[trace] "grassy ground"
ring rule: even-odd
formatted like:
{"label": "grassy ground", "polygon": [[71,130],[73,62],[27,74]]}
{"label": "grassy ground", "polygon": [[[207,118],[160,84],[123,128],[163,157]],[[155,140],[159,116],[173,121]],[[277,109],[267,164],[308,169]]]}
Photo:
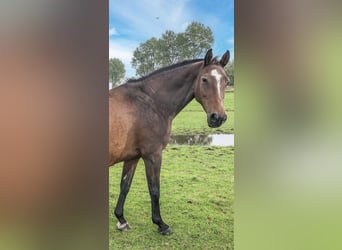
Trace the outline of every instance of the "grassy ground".
{"label": "grassy ground", "polygon": [[110,168],[110,228],[109,235],[110,249],[233,249],[233,209],[234,149],[229,147],[180,146],[168,146],[163,153],[163,164],[161,174],[161,210],[164,221],[169,224],[174,233],[170,236],[162,236],[157,233],[157,226],[152,223],[150,202],[143,165],[140,161],[129,193],[127,197],[125,208],[125,216],[133,229],[128,232],[121,232],[116,229],[117,220],[112,214],[118,197],[121,172],[121,164],[115,167]]}
{"label": "grassy ground", "polygon": [[207,125],[207,119],[206,114],[203,110],[202,106],[198,102],[194,100],[179,113],[173,122],[172,129],[172,134],[202,134],[225,133],[230,134],[234,133],[234,92],[230,91],[225,93],[225,109],[227,113],[228,118],[226,122],[220,127],[216,129],[210,128]]}

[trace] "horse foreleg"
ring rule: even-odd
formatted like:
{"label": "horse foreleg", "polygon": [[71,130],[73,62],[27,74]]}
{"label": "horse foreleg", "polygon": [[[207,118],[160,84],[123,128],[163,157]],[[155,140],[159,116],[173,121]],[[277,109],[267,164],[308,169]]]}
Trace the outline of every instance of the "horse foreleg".
{"label": "horse foreleg", "polygon": [[123,211],[125,200],[130,188],[137,164],[139,159],[133,159],[135,160],[125,161],[124,163],[121,180],[120,189],[120,193],[114,213],[115,213],[115,215],[119,221],[117,225],[118,229],[122,231],[125,231],[130,229],[130,227],[123,215]]}
{"label": "horse foreleg", "polygon": [[152,219],[153,223],[157,224],[159,228],[158,229],[159,232],[164,235],[170,235],[172,232],[169,226],[163,222],[160,213],[160,207],[159,203],[160,193],[160,180],[161,158],[161,152],[142,158],[145,159],[144,160],[147,179],[149,191],[151,199],[152,213]]}

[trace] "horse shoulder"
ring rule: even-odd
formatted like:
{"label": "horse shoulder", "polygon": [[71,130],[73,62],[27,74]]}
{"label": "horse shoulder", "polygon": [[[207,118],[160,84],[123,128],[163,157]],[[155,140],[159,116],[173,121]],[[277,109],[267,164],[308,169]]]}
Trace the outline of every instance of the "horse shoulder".
{"label": "horse shoulder", "polygon": [[151,109],[144,113],[144,117],[140,121],[138,125],[139,127],[138,131],[139,141],[139,149],[142,155],[145,155],[161,151],[165,148],[169,141],[171,130],[171,121],[163,116],[157,111],[153,109]]}

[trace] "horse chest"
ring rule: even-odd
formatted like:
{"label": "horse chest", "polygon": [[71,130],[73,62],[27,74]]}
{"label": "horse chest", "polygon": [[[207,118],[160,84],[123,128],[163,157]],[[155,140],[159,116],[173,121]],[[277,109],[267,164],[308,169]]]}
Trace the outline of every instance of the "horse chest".
{"label": "horse chest", "polygon": [[140,118],[140,122],[135,129],[137,137],[138,146],[142,153],[144,153],[161,150],[165,148],[170,138],[171,126],[170,122],[166,119],[159,116],[155,114],[146,115],[143,122],[142,122]]}

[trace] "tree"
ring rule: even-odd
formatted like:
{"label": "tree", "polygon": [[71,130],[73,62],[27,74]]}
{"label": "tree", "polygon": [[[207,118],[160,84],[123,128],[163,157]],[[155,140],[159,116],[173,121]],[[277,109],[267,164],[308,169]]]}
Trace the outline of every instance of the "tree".
{"label": "tree", "polygon": [[232,61],[228,63],[225,68],[225,71],[230,80],[229,85],[234,86],[234,61]]}
{"label": "tree", "polygon": [[140,76],[146,75],[147,74],[151,72],[155,69],[159,67],[160,67],[160,45],[159,40],[153,37],[144,43],[140,44],[140,45],[134,52],[133,58],[131,63],[134,68],[136,68],[136,74]]}
{"label": "tree", "polygon": [[136,70],[136,75],[143,76],[159,68],[179,62],[183,60],[197,58],[204,54],[212,45],[214,41],[213,35],[211,29],[198,22],[193,22],[186,28],[185,32],[178,33],[168,30],[164,33],[160,39],[154,37],[139,45],[139,46],[133,53],[132,65]]}
{"label": "tree", "polygon": [[185,56],[188,58],[197,58],[205,53],[209,49],[210,49],[214,41],[213,35],[211,29],[208,27],[206,27],[202,24],[197,22],[193,22],[186,28],[185,33],[184,33],[187,44],[184,49],[185,51]]}
{"label": "tree", "polygon": [[120,83],[125,76],[125,68],[123,63],[120,59],[116,58],[113,58],[109,59],[109,80],[112,84],[112,87],[114,87]]}

